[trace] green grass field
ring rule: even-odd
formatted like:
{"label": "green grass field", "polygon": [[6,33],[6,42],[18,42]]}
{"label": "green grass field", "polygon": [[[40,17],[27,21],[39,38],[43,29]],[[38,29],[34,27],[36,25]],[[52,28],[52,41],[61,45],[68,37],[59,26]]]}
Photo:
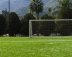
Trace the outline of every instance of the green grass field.
{"label": "green grass field", "polygon": [[22,37],[1,37],[0,40],[0,57],[72,57],[72,37],[70,36],[68,37],[38,37],[34,38],[36,37],[30,38],[24,37],[26,38]]}

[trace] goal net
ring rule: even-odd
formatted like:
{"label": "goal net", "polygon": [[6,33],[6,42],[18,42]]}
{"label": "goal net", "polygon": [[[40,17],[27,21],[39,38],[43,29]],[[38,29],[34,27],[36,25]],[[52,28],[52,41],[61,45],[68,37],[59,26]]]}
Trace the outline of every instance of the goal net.
{"label": "goal net", "polygon": [[50,19],[48,20],[29,20],[29,37],[36,36],[68,36],[72,35],[72,19]]}

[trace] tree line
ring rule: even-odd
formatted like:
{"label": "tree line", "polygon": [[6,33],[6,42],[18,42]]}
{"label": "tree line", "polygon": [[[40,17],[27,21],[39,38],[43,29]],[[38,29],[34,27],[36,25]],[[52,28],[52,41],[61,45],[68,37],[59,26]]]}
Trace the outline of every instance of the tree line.
{"label": "tree line", "polygon": [[[21,20],[20,20],[18,15],[14,12],[10,12],[10,13],[5,11],[1,11],[4,13],[2,14],[0,14],[0,36],[4,35],[5,34],[9,34],[9,36],[16,36],[16,34],[21,34],[23,36],[28,36],[29,34],[29,20],[37,20],[42,19],[42,20],[57,19],[72,19],[72,5],[70,1],[71,0],[56,0],[58,1],[58,5],[53,9],[52,8],[48,8],[48,13],[41,16],[40,17],[40,12],[42,14],[44,8],[44,4],[43,4],[42,0],[32,0],[29,6],[30,11],[31,12],[26,14],[26,16],[25,14]],[[51,22],[37,22],[33,23],[33,31],[34,35],[36,32],[37,34],[40,33],[43,35],[47,35],[46,36],[51,34],[52,33],[60,33],[62,35],[67,36],[65,35],[70,35],[72,32],[72,21],[64,22],[66,21],[55,21],[57,22],[53,21]]]}

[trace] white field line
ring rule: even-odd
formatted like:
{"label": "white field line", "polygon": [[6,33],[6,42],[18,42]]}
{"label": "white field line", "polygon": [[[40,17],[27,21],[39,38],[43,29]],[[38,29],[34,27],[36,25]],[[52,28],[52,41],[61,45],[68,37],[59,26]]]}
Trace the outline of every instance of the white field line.
{"label": "white field line", "polygon": [[72,40],[42,40],[34,41],[36,40],[32,41],[0,41],[0,43],[5,42],[3,43],[9,42],[7,43],[12,42],[16,42],[14,43],[18,42],[16,43],[20,42],[18,43],[27,42],[72,42]]}

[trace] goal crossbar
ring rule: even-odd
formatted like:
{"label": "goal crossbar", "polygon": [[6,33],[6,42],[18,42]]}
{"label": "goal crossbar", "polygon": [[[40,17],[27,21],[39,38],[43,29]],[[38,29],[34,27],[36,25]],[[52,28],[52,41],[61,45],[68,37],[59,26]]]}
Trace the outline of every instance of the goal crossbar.
{"label": "goal crossbar", "polygon": [[46,20],[28,20],[32,22],[35,21],[35,22],[38,21],[72,21],[72,19],[50,19]]}

